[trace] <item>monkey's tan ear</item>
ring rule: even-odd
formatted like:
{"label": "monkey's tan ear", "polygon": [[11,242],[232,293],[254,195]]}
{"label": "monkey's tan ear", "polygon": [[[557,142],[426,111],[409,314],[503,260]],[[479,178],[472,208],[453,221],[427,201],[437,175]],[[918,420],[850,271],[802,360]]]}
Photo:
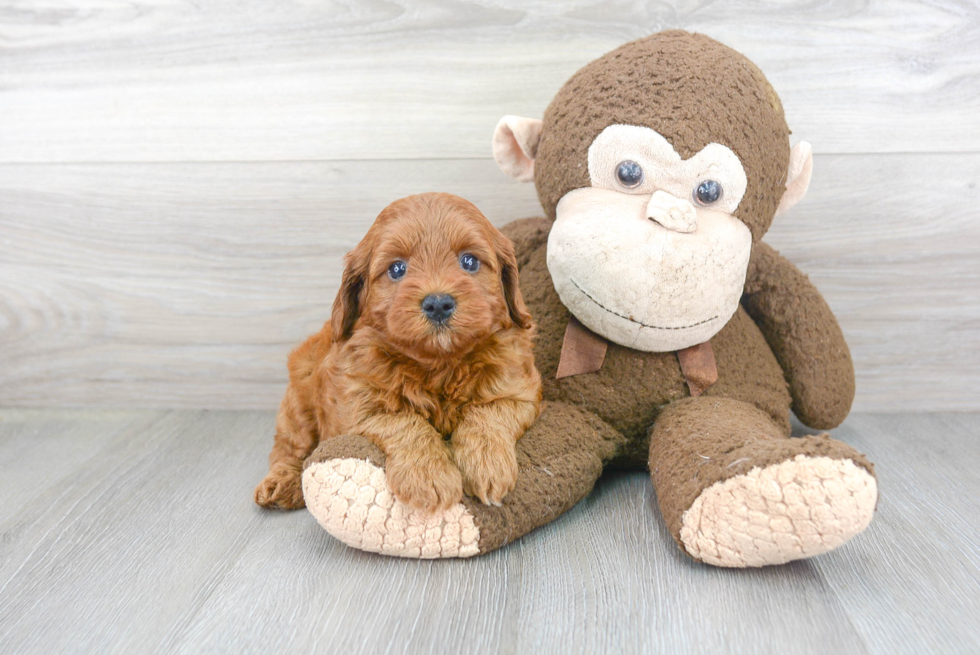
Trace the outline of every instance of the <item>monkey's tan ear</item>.
{"label": "monkey's tan ear", "polygon": [[521,182],[533,181],[534,175],[534,162],[542,129],[542,120],[507,115],[500,119],[495,129],[492,145],[494,159],[505,174]]}
{"label": "monkey's tan ear", "polygon": [[776,216],[786,212],[798,203],[805,195],[809,185],[812,173],[812,149],[810,144],[804,140],[795,145],[791,151],[787,177],[786,188],[775,213]]}

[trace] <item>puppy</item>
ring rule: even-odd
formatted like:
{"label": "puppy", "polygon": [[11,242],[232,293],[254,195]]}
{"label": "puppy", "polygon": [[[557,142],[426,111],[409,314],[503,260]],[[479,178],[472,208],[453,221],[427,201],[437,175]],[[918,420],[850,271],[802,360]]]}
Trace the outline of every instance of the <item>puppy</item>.
{"label": "puppy", "polygon": [[400,199],[383,210],[364,238],[345,259],[345,269],[330,321],[289,356],[290,381],[279,411],[269,472],[255,490],[255,500],[260,506],[288,509],[304,507],[301,483],[302,464],[321,440],[343,434],[362,434],[386,453],[387,480],[396,498],[409,505],[430,512],[451,507],[461,500],[464,491],[487,504],[498,504],[513,488],[517,479],[516,442],[539,415],[541,381],[532,356],[532,321],[518,287],[518,270],[512,244],[468,201],[445,193],[429,193]]}

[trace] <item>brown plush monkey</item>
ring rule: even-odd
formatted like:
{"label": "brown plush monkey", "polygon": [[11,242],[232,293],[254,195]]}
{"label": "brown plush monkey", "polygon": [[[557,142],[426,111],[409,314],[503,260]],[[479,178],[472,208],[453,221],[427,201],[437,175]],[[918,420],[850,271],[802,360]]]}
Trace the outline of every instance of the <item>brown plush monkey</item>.
{"label": "brown plush monkey", "polygon": [[494,154],[503,171],[520,180],[534,180],[547,218],[520,220],[503,229],[515,243],[521,265],[521,290],[538,326],[535,360],[545,382],[543,414],[519,443],[520,473],[516,489],[496,508],[469,499],[444,514],[428,516],[401,507],[384,488],[383,455],[361,437],[347,436],[325,442],[306,464],[304,490],[308,508],[328,531],[354,547],[401,556],[424,557],[468,556],[490,551],[554,519],[587,495],[607,465],[649,468],[667,527],[685,553],[702,562],[731,567],[762,566],[812,556],[835,548],[868,526],[878,498],[873,466],[856,450],[825,435],[790,438],[789,408],[807,425],[826,430],[843,422],[853,400],[854,376],[848,348],[827,303],[799,270],[760,240],[775,217],[803,198],[811,172],[810,147],[803,142],[791,150],[781,102],[758,68],[740,54],[704,36],[674,30],[629,43],[582,68],[561,89],[540,121],[509,116],[501,120],[494,138]]}

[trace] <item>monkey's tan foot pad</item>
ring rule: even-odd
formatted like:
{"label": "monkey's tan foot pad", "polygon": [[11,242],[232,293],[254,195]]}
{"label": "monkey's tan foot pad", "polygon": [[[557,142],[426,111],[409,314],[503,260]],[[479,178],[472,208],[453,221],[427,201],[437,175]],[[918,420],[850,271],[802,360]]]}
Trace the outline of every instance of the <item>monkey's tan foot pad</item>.
{"label": "monkey's tan foot pad", "polygon": [[764,467],[756,467],[743,474],[716,483],[704,490],[683,515],[680,539],[685,549],[696,559],[721,567],[754,567],[783,563],[824,553],[838,547],[865,529],[871,520],[877,501],[877,486],[875,477],[851,460],[799,454],[792,459]]}
{"label": "monkey's tan foot pad", "polygon": [[470,512],[461,503],[441,513],[428,514],[401,503],[393,495],[388,486],[384,469],[370,461],[354,458],[340,458],[308,463],[302,477],[303,490],[307,508],[327,532],[349,546],[366,551],[408,558],[436,558],[469,557],[479,554],[479,531]]}

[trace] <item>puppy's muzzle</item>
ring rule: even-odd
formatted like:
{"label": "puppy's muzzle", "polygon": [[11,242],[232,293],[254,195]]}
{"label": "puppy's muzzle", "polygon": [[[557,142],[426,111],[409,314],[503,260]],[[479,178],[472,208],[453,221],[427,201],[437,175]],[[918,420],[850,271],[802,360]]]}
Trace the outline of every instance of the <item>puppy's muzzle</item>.
{"label": "puppy's muzzle", "polygon": [[430,294],[423,299],[421,305],[422,310],[428,320],[437,325],[444,324],[452,315],[456,308],[456,304],[455,300],[452,296],[445,294]]}

